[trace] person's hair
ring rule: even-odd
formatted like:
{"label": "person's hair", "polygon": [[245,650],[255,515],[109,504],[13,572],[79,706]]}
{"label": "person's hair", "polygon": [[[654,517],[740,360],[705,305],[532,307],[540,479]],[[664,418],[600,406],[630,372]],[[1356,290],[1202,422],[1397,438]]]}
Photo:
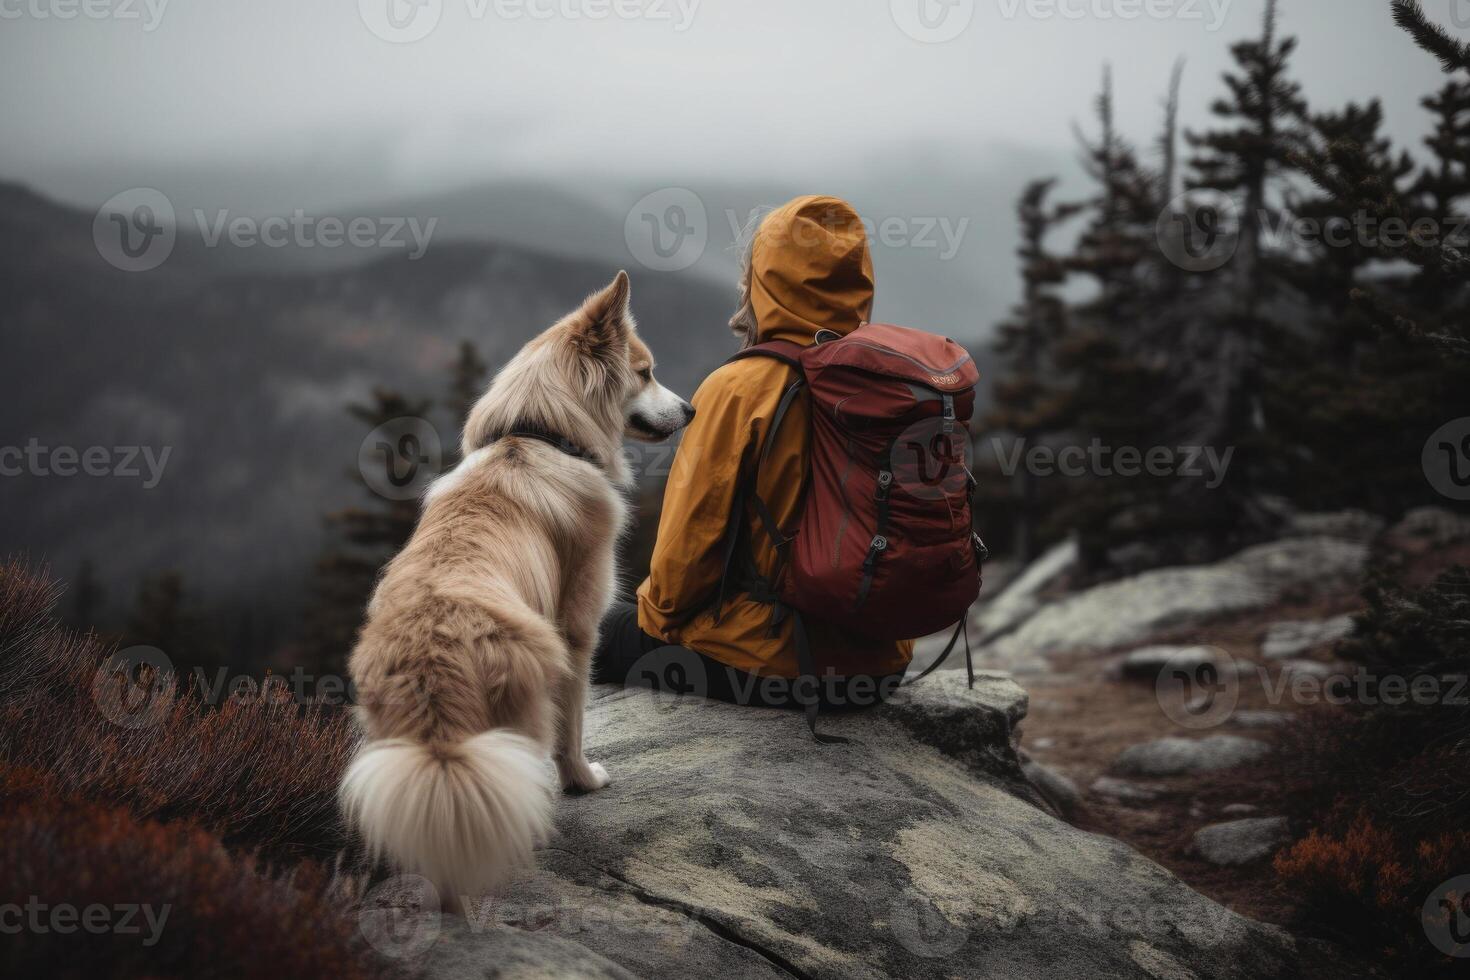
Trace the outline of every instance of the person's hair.
{"label": "person's hair", "polygon": [[732,332],[742,340],[742,349],[754,346],[759,340],[759,326],[751,298],[752,255],[754,244],[761,226],[771,209],[759,209],[753,214],[740,233],[736,246],[740,249],[739,304],[729,323]]}

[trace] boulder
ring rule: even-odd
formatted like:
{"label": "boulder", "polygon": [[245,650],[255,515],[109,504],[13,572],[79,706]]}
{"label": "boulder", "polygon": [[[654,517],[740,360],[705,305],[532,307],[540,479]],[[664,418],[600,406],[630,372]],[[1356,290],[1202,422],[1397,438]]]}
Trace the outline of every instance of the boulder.
{"label": "boulder", "polygon": [[1122,775],[1160,777],[1228,769],[1260,758],[1270,753],[1272,747],[1266,742],[1241,736],[1220,734],[1198,739],[1167,737],[1132,746],[1122,752],[1112,766],[1113,772]]}
{"label": "boulder", "polygon": [[1263,641],[1261,652],[1266,659],[1279,660],[1297,657],[1316,648],[1335,643],[1351,634],[1356,626],[1352,615],[1343,615],[1320,621],[1290,621],[1277,623],[1270,626]]}
{"label": "boulder", "polygon": [[[1017,576],[987,601],[983,592],[981,601],[971,610],[970,635],[973,643],[980,647],[1013,630],[1044,606],[1040,593],[1078,566],[1079,550],[1074,538],[1055,546],[1033,561]],[[941,653],[951,634],[946,631],[918,642],[914,652],[915,670],[920,670]],[[947,665],[962,666],[963,658],[953,653]]]}
{"label": "boulder", "polygon": [[1163,795],[1160,790],[1109,776],[1099,776],[1089,787],[1089,791],[1095,795],[1120,803],[1131,805],[1137,805],[1155,801]]}
{"label": "boulder", "polygon": [[[1166,667],[1192,672],[1208,664],[1225,666],[1228,658],[1222,656],[1220,651],[1206,646],[1149,646],[1131,652],[1124,657],[1118,665],[1118,672],[1123,678],[1139,679],[1155,682]],[[1231,670],[1235,669],[1234,664],[1228,664]]]}
{"label": "boulder", "polygon": [[1192,846],[1195,853],[1210,863],[1223,866],[1243,865],[1267,858],[1289,839],[1288,820],[1284,817],[1256,817],[1215,824],[1200,829],[1193,837]]}
{"label": "boulder", "polygon": [[1069,818],[1077,813],[1081,805],[1081,794],[1074,781],[1065,775],[1033,759],[1023,758],[1023,772],[1032,784],[1055,810],[1064,817]]}
{"label": "boulder", "polygon": [[1318,680],[1323,680],[1341,672],[1329,664],[1317,661],[1301,659],[1286,660],[1281,665],[1281,673],[1288,678],[1296,676],[1309,677]]}
{"label": "boulder", "polygon": [[530,871],[496,900],[473,902],[463,915],[421,914],[436,932],[402,967],[429,978],[508,977],[754,977],[869,978],[920,976],[1078,976],[1240,978],[1287,975],[1298,969],[1295,945],[1285,933],[1226,910],[1120,842],[1072,828],[1038,805],[1012,745],[1025,704],[1014,685],[990,675],[977,694],[965,690],[963,677],[947,673],[900,692],[894,702],[872,711],[823,717],[824,731],[851,739],[848,744],[818,745],[808,737],[799,714],[661,696],[644,690],[596,689],[587,714],[589,756],[607,766],[614,781],[605,791],[559,800],[556,834]]}
{"label": "boulder", "polygon": [[1286,711],[1270,710],[1240,710],[1232,713],[1230,717],[1231,722],[1241,727],[1248,728],[1265,728],[1280,727],[1290,724],[1293,717],[1292,713]]}
{"label": "boulder", "polygon": [[1175,630],[1218,616],[1256,610],[1273,604],[1287,594],[1309,595],[1358,585],[1368,553],[1366,545],[1330,537],[1292,538],[1256,546],[1214,565],[1160,569],[1092,588],[1045,606],[1009,633],[980,649],[977,662],[1017,673],[1045,671],[1047,656],[1057,652],[1137,646],[1166,631]]}
{"label": "boulder", "polygon": [[1470,537],[1470,517],[1439,507],[1422,507],[1409,511],[1389,532],[1389,537],[1398,543],[1423,545],[1433,548],[1444,547]]}
{"label": "boulder", "polygon": [[1374,514],[1359,510],[1347,510],[1339,512],[1294,514],[1288,519],[1283,534],[1287,537],[1331,537],[1362,543],[1372,542],[1383,531],[1386,522]]}

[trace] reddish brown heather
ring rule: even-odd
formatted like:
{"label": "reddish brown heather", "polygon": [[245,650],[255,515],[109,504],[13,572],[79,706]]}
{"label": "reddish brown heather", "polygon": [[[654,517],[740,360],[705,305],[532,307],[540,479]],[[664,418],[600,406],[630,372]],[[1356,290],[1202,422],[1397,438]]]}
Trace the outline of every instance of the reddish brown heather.
{"label": "reddish brown heather", "polygon": [[326,872],[349,842],[338,818],[334,792],[353,745],[349,724],[340,708],[295,704],[289,696],[257,697],[210,707],[196,694],[168,684],[148,725],[131,729],[111,722],[93,698],[93,684],[113,651],[97,640],[59,627],[51,613],[60,590],[13,560],[0,565],[0,904],[36,902],[76,907],[148,904],[169,914],[156,944],[142,945],[151,932],[143,918],[139,933],[68,931],[30,926],[0,942],[0,975],[76,977],[368,977],[382,975],[383,964],[360,937],[350,898],[362,881]]}
{"label": "reddish brown heather", "polygon": [[337,813],[335,791],[352,748],[352,734],[344,711],[331,706],[297,704],[285,693],[228,701],[218,708],[204,704],[198,692],[175,685],[154,696],[163,698],[155,724],[132,728],[115,724],[99,709],[92,686],[111,651],[94,638],[60,628],[50,614],[59,590],[15,561],[0,566],[0,763],[48,772],[63,793],[127,807],[141,818],[189,820],[219,835],[230,847],[256,849],[272,860],[331,857],[347,844]]}
{"label": "reddish brown heather", "polygon": [[[0,901],[20,906],[22,928],[0,942],[0,974],[12,977],[168,977],[371,978],[386,974],[357,931],[357,921],[343,902],[334,900],[331,879],[314,861],[301,864],[288,879],[261,874],[224,847],[218,837],[190,823],[141,821],[126,809],[59,795],[55,781],[29,770],[0,767]],[[66,919],[51,919],[61,905],[77,910]],[[94,929],[80,928],[92,915]]]}

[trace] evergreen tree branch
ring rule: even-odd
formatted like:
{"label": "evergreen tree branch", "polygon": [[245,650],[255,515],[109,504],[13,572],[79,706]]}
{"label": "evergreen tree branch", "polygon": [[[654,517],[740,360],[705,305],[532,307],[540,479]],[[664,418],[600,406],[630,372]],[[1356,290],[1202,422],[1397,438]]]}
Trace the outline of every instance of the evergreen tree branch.
{"label": "evergreen tree branch", "polygon": [[1439,59],[1445,72],[1470,71],[1470,44],[1460,42],[1441,26],[1430,21],[1418,0],[1392,0],[1393,16],[1397,25],[1409,33],[1418,45]]}

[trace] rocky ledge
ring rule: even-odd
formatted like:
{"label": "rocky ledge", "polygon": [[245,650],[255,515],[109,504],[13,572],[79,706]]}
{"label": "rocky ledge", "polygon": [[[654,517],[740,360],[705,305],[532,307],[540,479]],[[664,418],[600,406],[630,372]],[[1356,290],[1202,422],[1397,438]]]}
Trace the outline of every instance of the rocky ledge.
{"label": "rocky ledge", "polygon": [[495,898],[456,915],[386,908],[423,898],[407,878],[384,882],[364,901],[363,932],[405,972],[433,978],[507,977],[1037,977],[1243,978],[1294,974],[1295,944],[1283,931],[1237,916],[1121,843],[1075,829],[1054,816],[1023,777],[1015,746],[1027,695],[1004,674],[981,674],[972,692],[958,673],[944,672],[910,688],[879,710],[824,719],[827,731],[852,739],[848,745],[815,745],[795,713],[734,707],[636,690],[597,688],[588,712],[589,755],[607,765],[615,782],[602,793],[560,801],[556,838],[539,855],[538,867]]}

